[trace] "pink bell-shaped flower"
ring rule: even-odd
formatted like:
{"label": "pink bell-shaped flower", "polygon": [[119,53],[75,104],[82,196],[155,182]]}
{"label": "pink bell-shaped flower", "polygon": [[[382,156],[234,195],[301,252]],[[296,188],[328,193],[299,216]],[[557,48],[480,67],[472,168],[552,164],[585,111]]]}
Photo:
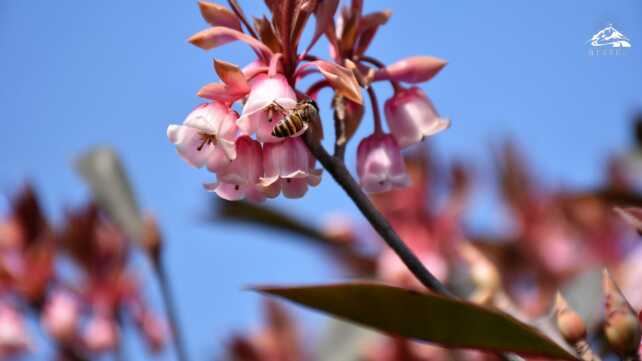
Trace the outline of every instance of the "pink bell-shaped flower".
{"label": "pink bell-shaped flower", "polygon": [[26,331],[22,316],[11,306],[4,304],[0,306],[0,358],[5,358],[14,357],[28,350],[31,344],[29,337]]}
{"label": "pink bell-shaped flower", "polygon": [[167,342],[168,334],[168,328],[164,321],[158,318],[156,315],[149,311],[145,311],[137,321],[140,329],[149,348],[152,352],[157,353],[161,351]]}
{"label": "pink bell-shaped flower", "polygon": [[205,184],[205,188],[209,191],[213,191],[222,198],[227,200],[234,201],[246,198],[259,202],[264,199],[259,182],[260,178],[263,174],[262,151],[261,144],[248,136],[240,136],[236,142],[236,158],[217,172],[218,182]]}
{"label": "pink bell-shaped flower", "polygon": [[262,142],[280,142],[281,138],[276,137],[271,134],[274,127],[283,117],[283,112],[279,109],[292,109],[297,103],[295,93],[283,75],[277,73],[271,77],[265,74],[259,74],[254,77],[250,83],[251,90],[247,100],[243,108],[241,117],[238,120],[238,125],[243,135],[250,135],[256,132],[258,140]]}
{"label": "pink bell-shaped flower", "polygon": [[84,343],[88,350],[95,353],[101,353],[112,350],[115,348],[119,341],[119,335],[118,328],[113,318],[102,312],[93,315],[86,327],[83,337]]}
{"label": "pink bell-shaped flower", "polygon": [[41,321],[44,329],[51,335],[58,340],[63,341],[71,340],[76,334],[80,310],[78,302],[74,296],[64,291],[54,291],[48,300],[45,306]]}
{"label": "pink bell-shaped flower", "polygon": [[391,132],[397,141],[399,146],[403,148],[421,141],[426,137],[433,135],[448,128],[451,123],[449,119],[440,117],[434,107],[430,99],[426,96],[424,92],[416,87],[399,90],[395,92],[394,96],[386,101],[384,107],[387,123]]}
{"label": "pink bell-shaped flower", "polygon": [[192,166],[199,168],[207,164],[209,170],[215,171],[236,157],[234,145],[238,130],[236,123],[238,116],[236,112],[220,103],[213,102],[199,105],[186,118],[182,125],[170,125],[167,130],[167,135],[170,141],[175,145],[180,156]]}
{"label": "pink bell-shaped flower", "polygon": [[283,142],[277,143],[268,143],[264,144],[263,157],[264,176],[261,179],[261,183],[267,196],[271,198],[276,197],[282,190],[285,197],[290,198],[301,198],[307,191],[308,185],[317,186],[320,182],[321,170],[314,168],[315,160],[299,136],[295,138],[286,138]]}
{"label": "pink bell-shaped flower", "polygon": [[357,171],[360,183],[366,192],[374,193],[387,191],[399,187],[404,187],[410,185],[410,179],[406,171],[405,164],[396,140],[391,134],[385,134],[375,133],[363,139],[358,146],[357,155]]}

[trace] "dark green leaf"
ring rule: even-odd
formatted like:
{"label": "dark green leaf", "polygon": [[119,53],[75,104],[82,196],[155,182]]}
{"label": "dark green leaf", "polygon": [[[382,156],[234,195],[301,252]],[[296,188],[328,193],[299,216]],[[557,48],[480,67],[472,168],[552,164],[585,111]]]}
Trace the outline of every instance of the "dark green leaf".
{"label": "dark green leaf", "polygon": [[576,360],[573,355],[535,329],[504,313],[462,301],[450,299],[430,293],[423,293],[395,287],[371,283],[342,284],[296,287],[258,287],[254,289],[260,292],[284,298],[304,306],[390,334],[431,342],[453,348],[470,348],[486,350],[515,352],[523,355],[549,357],[557,359]]}

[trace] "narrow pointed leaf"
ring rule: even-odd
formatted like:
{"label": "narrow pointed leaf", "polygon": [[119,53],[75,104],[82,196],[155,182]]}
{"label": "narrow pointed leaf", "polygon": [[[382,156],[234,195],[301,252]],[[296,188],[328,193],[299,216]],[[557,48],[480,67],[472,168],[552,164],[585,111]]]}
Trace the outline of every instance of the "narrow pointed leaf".
{"label": "narrow pointed leaf", "polygon": [[76,163],[76,168],[91,187],[96,202],[101,209],[105,211],[114,223],[128,235],[132,240],[139,241],[142,234],[143,219],[122,163],[114,151],[109,148],[98,148],[81,155]]}
{"label": "narrow pointed leaf", "polygon": [[262,42],[268,46],[275,54],[282,51],[281,45],[275,33],[272,23],[264,16],[261,18],[254,18],[254,26]]}
{"label": "narrow pointed leaf", "polygon": [[222,81],[227,85],[233,89],[238,92],[249,92],[250,88],[245,76],[241,70],[237,65],[216,59],[214,61],[214,67],[216,72]]}
{"label": "narrow pointed leaf", "polygon": [[307,53],[316,43],[328,28],[328,26],[332,23],[334,15],[336,12],[339,2],[339,0],[325,0],[319,3],[315,11],[315,31],[309,45],[306,49],[304,53]]}
{"label": "narrow pointed leaf", "polygon": [[334,63],[319,60],[310,63],[316,65],[319,70],[333,87],[338,95],[342,95],[358,104],[363,104],[360,88],[357,80],[351,70],[347,68]]}
{"label": "narrow pointed leaf", "polygon": [[535,329],[504,313],[462,301],[450,299],[430,293],[423,293],[390,286],[372,283],[351,283],[342,284],[296,287],[256,287],[256,291],[266,294],[280,297],[307,307],[390,334],[431,342],[450,348],[470,348],[486,350],[514,352],[523,355],[547,357],[556,359],[577,360],[570,353]]}
{"label": "narrow pointed leaf", "polygon": [[213,26],[222,26],[230,28],[238,31],[242,31],[239,19],[234,12],[218,4],[208,2],[204,1],[199,1],[199,6],[202,16],[207,22]]}
{"label": "narrow pointed leaf", "polygon": [[234,41],[243,41],[249,45],[258,53],[267,60],[272,56],[272,51],[267,46],[251,36],[235,30],[226,27],[216,26],[197,33],[188,39],[190,43],[205,50],[210,50]]}

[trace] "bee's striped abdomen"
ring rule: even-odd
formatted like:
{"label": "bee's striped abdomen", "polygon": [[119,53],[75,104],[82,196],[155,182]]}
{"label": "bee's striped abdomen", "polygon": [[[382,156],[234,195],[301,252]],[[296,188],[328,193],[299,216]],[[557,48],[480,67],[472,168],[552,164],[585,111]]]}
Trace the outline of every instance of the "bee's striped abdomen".
{"label": "bee's striped abdomen", "polygon": [[297,104],[295,108],[286,114],[285,114],[284,118],[275,125],[272,131],[273,136],[281,138],[294,136],[297,133],[306,128],[313,118],[317,116],[317,109],[313,102],[305,102]]}
{"label": "bee's striped abdomen", "polygon": [[295,134],[304,128],[305,124],[303,120],[299,111],[293,111],[284,117],[274,128],[271,135],[282,138],[285,137],[289,137]]}

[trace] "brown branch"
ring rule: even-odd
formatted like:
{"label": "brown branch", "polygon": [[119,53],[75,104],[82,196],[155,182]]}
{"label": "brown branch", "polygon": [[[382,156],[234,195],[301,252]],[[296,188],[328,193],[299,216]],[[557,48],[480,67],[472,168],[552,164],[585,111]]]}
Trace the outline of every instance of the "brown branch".
{"label": "brown branch", "polygon": [[174,299],[170,287],[166,269],[160,257],[152,261],[154,270],[158,278],[161,292],[172,334],[172,337],[174,341],[174,347],[176,352],[177,360],[182,361],[188,361],[187,351],[185,345],[183,336],[180,329],[179,322]]}

